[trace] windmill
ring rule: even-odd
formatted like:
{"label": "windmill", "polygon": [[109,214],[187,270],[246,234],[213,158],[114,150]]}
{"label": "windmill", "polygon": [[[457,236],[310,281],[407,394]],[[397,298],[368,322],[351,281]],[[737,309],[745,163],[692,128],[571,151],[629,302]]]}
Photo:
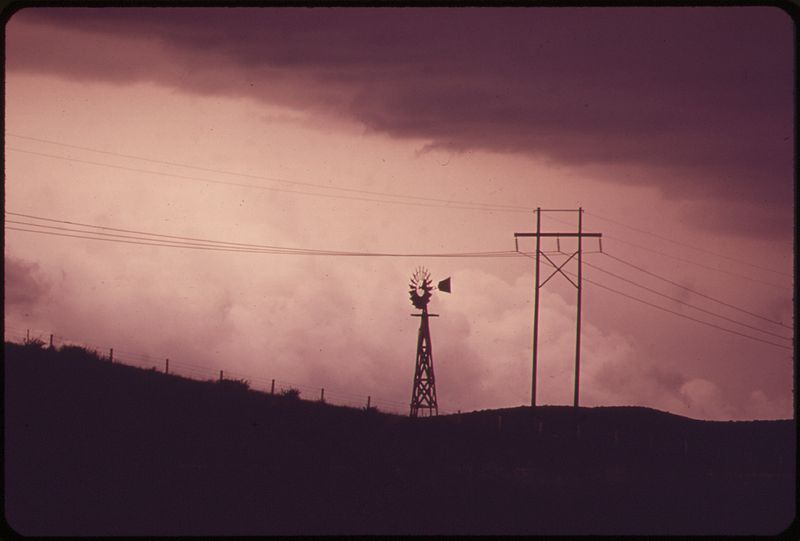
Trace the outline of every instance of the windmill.
{"label": "windmill", "polygon": [[[411,316],[422,317],[418,335],[416,360],[410,411],[410,417],[418,417],[421,409],[424,416],[426,409],[428,416],[438,415],[438,410],[429,322],[429,317],[438,317],[438,314],[428,314],[427,307],[434,287],[430,278],[430,273],[423,267],[418,267],[412,275],[409,285],[410,300],[415,308],[422,312]],[[437,283],[436,289],[448,293],[452,291],[449,277]]]}

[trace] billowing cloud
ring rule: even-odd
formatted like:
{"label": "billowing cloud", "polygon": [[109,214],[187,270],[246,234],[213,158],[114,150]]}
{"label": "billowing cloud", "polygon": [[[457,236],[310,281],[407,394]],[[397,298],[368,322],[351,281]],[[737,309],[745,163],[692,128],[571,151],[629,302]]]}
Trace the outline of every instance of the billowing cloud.
{"label": "billowing cloud", "polygon": [[[362,9],[29,9],[15,14],[8,27],[7,69],[58,73],[71,78],[87,78],[119,82],[151,81],[192,92],[245,96],[354,120],[377,133],[428,140],[431,148],[470,149],[523,153],[580,169],[613,182],[658,186],[669,198],[699,202],[688,217],[706,227],[755,234],[787,234],[791,221],[793,154],[793,45],[791,17],[776,7],[646,9],[642,8]],[[704,201],[731,202],[732,208],[716,203],[713,216]]]}
{"label": "billowing cloud", "polygon": [[731,413],[728,407],[724,404],[721,391],[717,385],[710,381],[700,378],[696,378],[684,383],[681,387],[680,392],[687,406],[694,415],[702,418],[715,419],[719,420],[729,418]]}
{"label": "billowing cloud", "polygon": [[16,310],[29,311],[36,309],[46,301],[51,289],[51,285],[46,276],[41,272],[37,263],[24,260],[19,258],[6,256],[4,260],[4,283],[5,305]]}
{"label": "billowing cloud", "polygon": [[[147,274],[151,265],[145,258],[125,267],[108,267],[100,260],[85,268],[79,260],[62,261],[66,278],[59,283],[59,296],[47,297],[35,265],[7,258],[7,310],[24,301],[27,310],[43,314],[44,336],[56,328],[56,342],[75,340],[105,352],[112,346],[118,359],[134,365],[162,367],[165,358],[170,357],[173,371],[190,377],[213,379],[221,368],[231,377],[248,379],[255,388],[266,390],[272,377],[280,387],[297,386],[305,398],[316,399],[323,385],[331,402],[361,405],[367,394],[382,409],[404,412],[410,397],[419,319],[409,316],[413,309],[406,299],[404,266],[389,262],[328,268],[321,274],[313,260],[300,260],[289,274],[279,267],[254,275],[251,264],[198,267],[204,256],[173,257],[171,268],[160,270],[159,279],[129,287],[134,275]],[[530,401],[532,312],[529,276],[508,282],[479,269],[463,269],[453,273],[454,294],[436,293],[432,302],[431,331],[440,408],[446,412],[527,405]],[[632,336],[601,330],[592,319],[583,323],[581,401],[583,406],[642,405],[698,418],[721,419],[783,416],[789,404],[767,397],[762,390],[754,390],[745,402],[724,393],[715,382],[664,366],[648,356]],[[575,340],[574,307],[557,293],[542,290],[537,400],[538,404],[571,404],[573,396]],[[355,289],[340,286],[348,282],[359,284]]]}

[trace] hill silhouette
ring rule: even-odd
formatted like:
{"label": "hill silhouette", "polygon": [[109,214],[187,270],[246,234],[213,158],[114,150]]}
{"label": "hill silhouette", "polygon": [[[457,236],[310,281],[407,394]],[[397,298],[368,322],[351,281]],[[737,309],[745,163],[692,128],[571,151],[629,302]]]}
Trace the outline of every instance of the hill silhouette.
{"label": "hill silhouette", "polygon": [[715,422],[694,420],[644,408],[522,407],[417,419],[249,391],[245,385],[196,381],[108,362],[79,348],[48,349],[5,343],[5,517],[12,529],[23,535],[241,535],[334,534],[775,534],[787,528],[795,517],[795,426],[793,421]]}

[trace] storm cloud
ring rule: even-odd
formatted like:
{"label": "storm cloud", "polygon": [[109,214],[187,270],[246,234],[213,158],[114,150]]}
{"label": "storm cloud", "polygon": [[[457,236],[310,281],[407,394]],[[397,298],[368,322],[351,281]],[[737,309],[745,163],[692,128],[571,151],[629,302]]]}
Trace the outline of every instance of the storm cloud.
{"label": "storm cloud", "polygon": [[784,234],[790,230],[793,160],[793,125],[792,22],[788,15],[775,7],[728,8],[276,9],[28,9],[15,14],[10,32],[18,31],[21,39],[10,42],[7,68],[116,82],[148,81],[200,93],[249,97],[355,121],[374,132],[429,141],[429,148],[524,153],[585,171],[611,182],[658,187],[669,198],[688,201],[729,201],[730,213],[711,217],[702,203],[687,213],[689,219],[711,229],[737,229],[743,212],[754,234]]}

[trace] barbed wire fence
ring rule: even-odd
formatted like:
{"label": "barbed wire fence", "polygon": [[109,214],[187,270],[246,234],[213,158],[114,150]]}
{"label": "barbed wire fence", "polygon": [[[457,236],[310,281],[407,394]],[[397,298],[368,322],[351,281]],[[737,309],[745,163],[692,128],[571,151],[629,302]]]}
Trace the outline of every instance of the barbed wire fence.
{"label": "barbed wire fence", "polygon": [[[207,381],[236,380],[246,382],[250,389],[271,394],[297,393],[301,399],[313,401],[320,401],[333,405],[364,409],[371,408],[388,413],[407,415],[409,406],[405,403],[374,396],[370,394],[359,394],[324,386],[316,386],[246,374],[221,368],[217,369],[165,356],[155,356],[66,337],[39,329],[22,328],[4,325],[4,341],[21,344],[33,340],[38,340],[46,347],[60,348],[66,347],[77,347],[94,352],[100,357],[112,362],[143,369],[151,369],[197,381]],[[455,413],[440,408],[438,413],[445,414]]]}

